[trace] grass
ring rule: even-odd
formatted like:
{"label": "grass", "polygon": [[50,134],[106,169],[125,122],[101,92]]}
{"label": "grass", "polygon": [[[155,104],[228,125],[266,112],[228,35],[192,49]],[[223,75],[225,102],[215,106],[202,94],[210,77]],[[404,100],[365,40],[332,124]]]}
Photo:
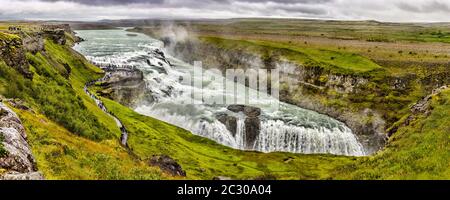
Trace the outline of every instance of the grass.
{"label": "grass", "polygon": [[247,40],[241,40],[227,39],[215,37],[202,37],[201,39],[207,43],[211,43],[221,48],[234,50],[239,49],[244,49],[261,54],[268,53],[265,51],[271,51],[271,54],[278,54],[288,60],[296,62],[301,65],[326,67],[332,70],[338,71],[357,72],[366,72],[382,68],[380,66],[368,59],[356,54],[348,53],[341,51],[339,52],[320,48],[302,47],[287,43],[269,41]]}
{"label": "grass", "polygon": [[450,115],[448,114],[450,109],[450,90],[446,90],[445,92],[433,97],[432,105],[433,111],[429,117],[421,116],[414,122],[408,126],[402,128],[390,139],[390,143],[385,150],[372,157],[363,158],[353,164],[338,168],[338,170],[334,173],[344,179],[440,179],[450,179],[450,123]]}
{"label": "grass", "polygon": [[447,24],[443,23],[389,23],[373,21],[336,21],[314,20],[288,19],[233,19],[225,22],[226,26],[222,23],[215,24],[211,23],[193,23],[194,28],[210,32],[220,32],[240,34],[251,34],[255,33],[267,35],[294,36],[303,36],[322,37],[334,39],[355,40],[363,40],[371,42],[397,42],[401,41],[416,42],[441,42],[450,43],[450,29]]}
{"label": "grass", "polygon": [[[30,63],[31,70],[37,75],[32,80],[26,79],[15,71],[4,64],[0,64],[0,82],[3,82],[3,93],[6,98],[18,98],[23,99],[52,120],[60,124],[75,134],[98,141],[105,139],[110,139],[116,137],[118,130],[107,116],[101,116],[97,114],[101,109],[96,109],[95,104],[86,97],[81,89],[76,90],[73,88],[80,88],[83,83],[87,82],[86,78],[82,78],[81,73],[85,73],[91,68],[87,62],[74,56],[70,51],[69,47],[65,47],[56,45],[50,41],[46,41],[46,53],[38,53],[35,55],[27,53],[27,58]],[[71,70],[66,69],[65,65],[71,68]]]}
{"label": "grass", "polygon": [[0,32],[0,40],[4,40],[9,41],[17,39],[20,39],[20,37],[16,35],[12,34],[11,34]]}
{"label": "grass", "polygon": [[128,179],[139,180],[146,180],[161,179],[168,176],[163,175],[160,170],[149,166],[145,163],[130,156],[128,152],[120,146],[118,141],[114,139],[97,142],[81,137],[75,135],[63,127],[42,115],[16,109],[26,129],[28,137],[28,141],[32,149],[38,165],[39,170],[43,173],[46,179],[53,180],[78,180],[82,179],[99,180],[109,179],[116,180]]}

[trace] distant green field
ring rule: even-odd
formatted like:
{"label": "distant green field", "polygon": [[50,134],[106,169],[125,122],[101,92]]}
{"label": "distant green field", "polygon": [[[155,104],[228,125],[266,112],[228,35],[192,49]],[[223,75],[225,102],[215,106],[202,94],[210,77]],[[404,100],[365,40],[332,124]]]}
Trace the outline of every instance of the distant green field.
{"label": "distant green field", "polygon": [[193,26],[200,30],[229,32],[233,32],[243,34],[270,34],[288,36],[313,36],[337,39],[354,39],[378,42],[412,41],[419,42],[441,42],[450,43],[450,27],[448,23],[394,23],[371,21],[337,21],[286,19],[235,19],[223,24],[194,24]]}
{"label": "distant green field", "polygon": [[341,52],[324,49],[307,47],[301,47],[285,43],[269,41],[241,40],[228,39],[213,37],[203,37],[202,39],[207,42],[215,44],[222,48],[231,49],[245,49],[262,54],[269,50],[276,54],[280,54],[280,56],[303,65],[316,65],[330,68],[337,71],[342,70],[358,72],[366,72],[382,68],[382,67],[371,61],[371,60],[359,55],[351,53]]}

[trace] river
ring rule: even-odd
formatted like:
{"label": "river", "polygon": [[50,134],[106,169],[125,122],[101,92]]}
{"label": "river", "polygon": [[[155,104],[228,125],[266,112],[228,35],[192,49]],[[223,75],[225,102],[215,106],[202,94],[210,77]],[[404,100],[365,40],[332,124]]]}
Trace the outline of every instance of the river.
{"label": "river", "polygon": [[[222,95],[229,96],[235,94],[237,99],[243,98],[240,93],[232,94],[222,87],[223,79],[216,79],[206,81],[193,72],[199,68],[172,57],[166,52],[161,41],[142,34],[138,34],[131,36],[123,29],[115,30],[84,30],[76,31],[78,35],[86,40],[73,48],[79,52],[92,62],[99,64],[126,67],[133,66],[140,70],[144,73],[146,88],[152,94],[151,101],[143,101],[133,108],[136,112],[165,121],[188,130],[197,135],[208,138],[226,146],[243,150],[253,150],[263,152],[288,152],[310,154],[329,154],[353,156],[362,156],[366,155],[363,147],[357,138],[345,124],[325,115],[281,102],[274,98],[246,88],[249,91],[264,97],[259,101],[272,103],[263,103],[257,107],[261,108],[260,125],[260,131],[254,143],[250,146],[246,145],[246,133],[245,124],[246,116],[241,113],[233,113],[226,108],[230,105],[214,104],[205,104],[201,96],[195,95],[200,89],[198,85],[187,84],[179,78],[190,74],[193,79],[202,79],[202,92],[210,97]],[[216,118],[219,113],[225,113],[237,119],[236,133],[234,134],[221,122]],[[273,109],[273,105],[277,105],[277,109]]]}

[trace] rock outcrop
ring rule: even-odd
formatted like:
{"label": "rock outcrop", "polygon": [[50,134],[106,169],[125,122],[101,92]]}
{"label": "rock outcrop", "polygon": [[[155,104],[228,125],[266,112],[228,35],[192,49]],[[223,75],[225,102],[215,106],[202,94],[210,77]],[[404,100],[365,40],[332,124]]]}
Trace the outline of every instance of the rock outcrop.
{"label": "rock outcrop", "polygon": [[0,168],[8,171],[7,173],[0,175],[0,179],[42,179],[43,177],[37,171],[37,166],[33,155],[29,146],[27,142],[27,136],[24,128],[20,120],[16,114],[10,109],[2,103],[0,103],[0,135],[3,139],[2,143],[4,149],[6,153],[0,157]]}
{"label": "rock outcrop", "polygon": [[67,40],[66,41],[66,37],[64,29],[57,29],[53,30],[44,30],[43,33],[44,36],[52,40],[57,44],[61,45],[65,45]]}
{"label": "rock outcrop", "polygon": [[21,36],[23,43],[23,48],[24,46],[25,51],[30,52],[34,54],[45,50],[44,41],[44,39],[42,33],[38,32],[35,32],[31,33],[26,33],[28,34],[22,33]]}
{"label": "rock outcrop", "polygon": [[0,60],[3,60],[8,66],[16,69],[17,70],[26,77],[28,78],[32,78],[33,74],[29,71],[29,64],[26,58],[25,54],[26,52],[24,47],[23,46],[22,39],[18,36],[1,33],[0,34]]}
{"label": "rock outcrop", "polygon": [[43,175],[39,172],[20,173],[17,172],[10,172],[3,175],[0,175],[0,180],[42,180],[44,179]]}
{"label": "rock outcrop", "polygon": [[173,176],[180,176],[185,177],[186,175],[186,173],[182,168],[175,160],[170,157],[166,155],[155,155],[150,159],[149,164],[152,166],[157,166],[163,171]]}
{"label": "rock outcrop", "polygon": [[227,113],[218,113],[216,116],[216,117],[221,123],[225,125],[227,129],[233,136],[234,137],[236,137],[237,127],[237,117],[228,115]]}
{"label": "rock outcrop", "polygon": [[[243,105],[231,105],[226,108],[230,111],[237,114],[240,113],[244,115],[244,136],[243,140],[245,141],[245,149],[252,149],[256,140],[260,133],[261,127],[261,122],[260,118],[261,113],[261,109],[255,107]],[[238,130],[237,128],[239,117],[230,114],[224,113],[220,113],[215,116],[220,122],[222,122],[235,138]]]}
{"label": "rock outcrop", "polygon": [[225,181],[232,180],[232,178],[224,176],[217,176],[212,178],[214,179],[212,180],[221,181]]}
{"label": "rock outcrop", "polygon": [[142,71],[136,69],[130,68],[123,68],[119,69],[112,69],[104,70],[108,72],[107,73],[104,78],[99,82],[104,89],[100,93],[100,95],[113,99],[127,106],[132,107],[138,102],[142,100],[146,94],[144,76]]}
{"label": "rock outcrop", "polygon": [[411,115],[408,116],[403,122],[389,130],[388,133],[389,136],[393,135],[397,130],[401,127],[407,126],[417,119],[417,117],[421,115],[428,116],[431,114],[432,109],[433,109],[431,105],[433,96],[437,95],[443,91],[449,89],[449,86],[443,86],[433,90],[431,94],[425,97],[410,107]]}

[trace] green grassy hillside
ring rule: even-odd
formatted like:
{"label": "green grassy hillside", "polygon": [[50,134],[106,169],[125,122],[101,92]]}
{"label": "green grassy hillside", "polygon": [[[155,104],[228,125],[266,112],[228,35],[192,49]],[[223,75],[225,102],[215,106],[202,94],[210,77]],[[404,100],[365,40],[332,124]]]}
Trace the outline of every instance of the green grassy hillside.
{"label": "green grassy hillside", "polygon": [[447,90],[442,93],[433,97],[431,108],[434,108],[429,117],[421,116],[415,121],[407,126],[400,128],[396,134],[391,138],[389,143],[385,150],[372,157],[362,158],[356,162],[344,167],[339,168],[334,172],[337,177],[348,179],[446,179],[450,179],[450,90]]}
{"label": "green grassy hillside", "polygon": [[27,131],[29,143],[36,158],[39,169],[47,179],[159,179],[165,176],[157,169],[152,167],[128,154],[126,150],[121,147],[117,139],[120,135],[120,131],[113,120],[101,111],[89,97],[84,93],[83,88],[85,82],[96,79],[103,76],[102,71],[91,65],[81,56],[76,53],[68,46],[57,45],[50,41],[45,42],[46,51],[34,55],[27,52],[27,58],[34,76],[32,80],[24,78],[21,74],[1,61],[0,66],[0,93],[7,98],[23,99],[32,110],[28,111],[15,109],[22,120]]}
{"label": "green grassy hillside", "polygon": [[[216,176],[226,176],[238,179],[381,179],[450,179],[449,168],[449,131],[450,90],[434,97],[432,105],[433,109],[429,117],[422,117],[395,133],[386,149],[373,156],[359,158],[328,155],[304,155],[288,153],[269,153],[247,152],[231,149],[204,138],[193,135],[187,131],[152,118],[141,115],[118,103],[108,99],[103,99],[108,109],[116,115],[125,125],[129,133],[129,151],[119,144],[120,131],[112,118],[100,110],[90,98],[83,91],[84,83],[103,76],[101,70],[90,64],[80,55],[72,50],[70,46],[57,45],[51,41],[45,41],[45,51],[35,54],[27,53],[26,58],[30,64],[30,71],[35,74],[32,80],[24,78],[19,72],[0,61],[0,94],[8,98],[16,98],[24,100],[31,110],[27,111],[14,108],[22,120],[28,135],[28,141],[36,158],[39,169],[47,179],[179,179],[183,177],[173,177],[164,173],[158,168],[148,166],[147,162],[153,155],[166,154],[175,159],[187,173],[187,179],[211,179]],[[267,48],[284,49],[306,55],[305,58],[322,63],[329,55],[318,58],[320,50],[311,50],[296,49],[285,44],[263,43],[254,42],[253,44]],[[355,56],[338,52],[328,52],[333,55],[337,54],[344,55],[345,60],[329,61],[329,65],[346,66],[358,70],[358,65],[348,65],[347,56],[351,60],[355,59],[375,69],[379,67],[362,56]],[[92,86],[91,91],[99,89]]]}

